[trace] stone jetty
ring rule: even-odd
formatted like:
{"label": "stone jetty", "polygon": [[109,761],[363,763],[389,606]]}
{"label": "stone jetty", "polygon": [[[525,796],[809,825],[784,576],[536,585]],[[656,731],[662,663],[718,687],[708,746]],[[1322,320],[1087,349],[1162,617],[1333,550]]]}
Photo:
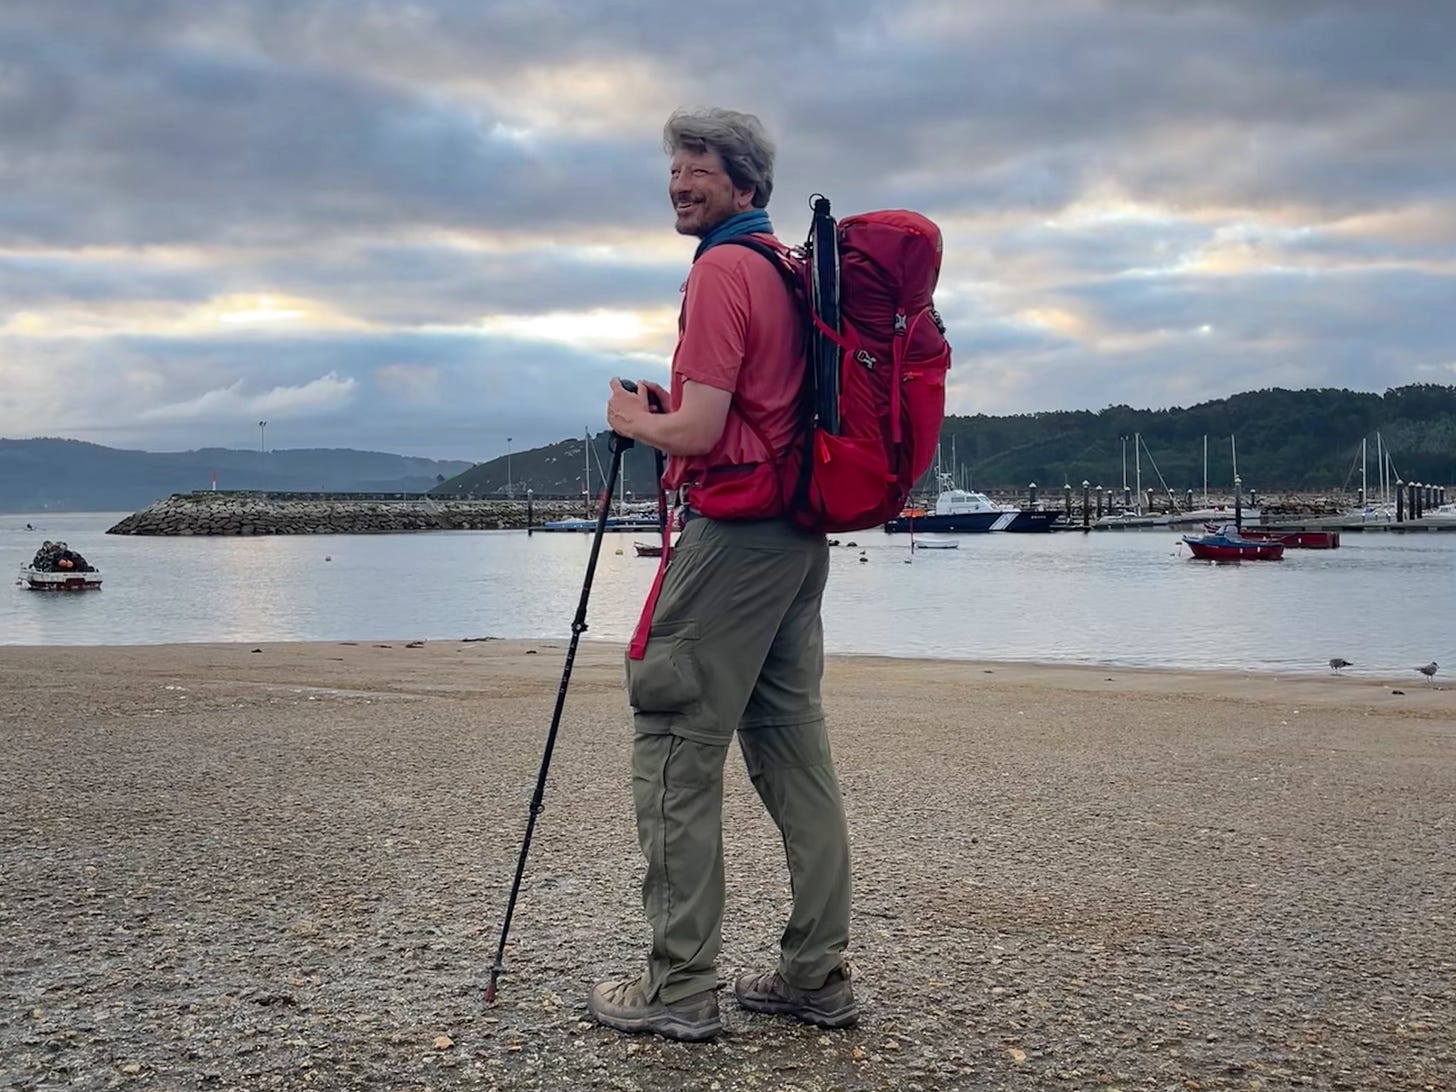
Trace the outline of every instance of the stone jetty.
{"label": "stone jetty", "polygon": [[415,531],[521,529],[551,520],[585,515],[581,500],[524,500],[440,498],[416,494],[306,493],[202,491],[174,494],[124,518],[107,531],[112,534],[175,536],[393,533]]}

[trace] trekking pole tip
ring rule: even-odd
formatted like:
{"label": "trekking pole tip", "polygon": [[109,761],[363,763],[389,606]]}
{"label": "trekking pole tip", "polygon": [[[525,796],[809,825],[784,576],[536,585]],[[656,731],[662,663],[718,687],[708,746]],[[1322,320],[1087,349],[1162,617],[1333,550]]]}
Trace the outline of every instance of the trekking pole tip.
{"label": "trekking pole tip", "polygon": [[484,991],[484,1004],[493,1005],[496,999],[498,979],[504,971],[504,964],[498,957],[491,968],[489,981]]}

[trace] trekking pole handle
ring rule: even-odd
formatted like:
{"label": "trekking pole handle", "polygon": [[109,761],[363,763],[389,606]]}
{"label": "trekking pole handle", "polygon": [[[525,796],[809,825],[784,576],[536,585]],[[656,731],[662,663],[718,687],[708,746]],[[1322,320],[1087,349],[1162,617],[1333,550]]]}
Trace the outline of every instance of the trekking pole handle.
{"label": "trekking pole handle", "polygon": [[[654,391],[648,390],[648,397],[649,406],[652,412],[659,413],[665,410],[658,395]],[[629,393],[635,393],[639,390],[636,381],[628,379],[619,379],[620,386]]]}
{"label": "trekking pole handle", "polygon": [[[614,431],[611,435],[611,442],[613,450],[624,451],[634,446],[635,442],[632,438],[624,436]],[[651,412],[658,413],[663,412],[663,408],[660,398],[653,392],[648,390],[648,401]],[[637,393],[639,387],[636,381],[619,377],[618,382],[624,391],[633,394]]]}

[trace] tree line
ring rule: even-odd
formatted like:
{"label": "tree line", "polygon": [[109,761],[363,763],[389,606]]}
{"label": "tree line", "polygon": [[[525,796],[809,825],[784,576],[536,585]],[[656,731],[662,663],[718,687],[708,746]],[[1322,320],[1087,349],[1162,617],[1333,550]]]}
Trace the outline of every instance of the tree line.
{"label": "tree line", "polygon": [[[1203,488],[1204,436],[1208,438],[1209,489],[1225,492],[1232,488],[1234,452],[1244,489],[1322,491],[1358,489],[1361,439],[1368,439],[1369,487],[1377,488],[1376,433],[1390,452],[1395,472],[1407,481],[1456,485],[1456,385],[1415,384],[1372,393],[1342,389],[1258,390],[1191,406],[1152,410],[1116,404],[1097,411],[1046,412],[998,416],[980,414],[947,416],[942,431],[943,467],[949,472],[953,455],[958,480],[984,492],[1022,492],[1033,481],[1046,493],[1083,482],[1120,490],[1125,449],[1130,487],[1134,477],[1134,437],[1142,437],[1143,488],[1161,488],[1151,463],[1175,493]],[[512,483],[507,487],[505,456],[479,464],[433,489],[438,494],[523,497],[527,488],[542,496],[580,495],[586,478],[587,438],[581,436],[536,449],[514,453],[510,459]],[[656,495],[652,450],[638,445],[624,459],[628,489],[639,500]],[[590,437],[591,493],[599,492],[610,457],[605,431]]]}

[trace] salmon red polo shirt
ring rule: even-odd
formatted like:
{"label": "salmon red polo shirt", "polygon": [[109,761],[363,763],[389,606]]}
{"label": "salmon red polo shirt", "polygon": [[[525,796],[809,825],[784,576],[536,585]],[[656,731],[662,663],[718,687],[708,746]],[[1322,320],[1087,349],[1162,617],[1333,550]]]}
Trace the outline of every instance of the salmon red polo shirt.
{"label": "salmon red polo shirt", "polygon": [[[707,468],[762,462],[786,452],[797,433],[800,391],[804,375],[801,319],[779,271],[763,255],[740,245],[718,244],[707,251],[693,264],[686,282],[678,343],[673,357],[670,390],[673,410],[680,406],[684,381],[693,380],[734,394],[723,432],[713,450],[701,455],[668,457],[663,482],[668,489],[692,482]],[[763,436],[763,441],[745,421],[749,419]]]}

